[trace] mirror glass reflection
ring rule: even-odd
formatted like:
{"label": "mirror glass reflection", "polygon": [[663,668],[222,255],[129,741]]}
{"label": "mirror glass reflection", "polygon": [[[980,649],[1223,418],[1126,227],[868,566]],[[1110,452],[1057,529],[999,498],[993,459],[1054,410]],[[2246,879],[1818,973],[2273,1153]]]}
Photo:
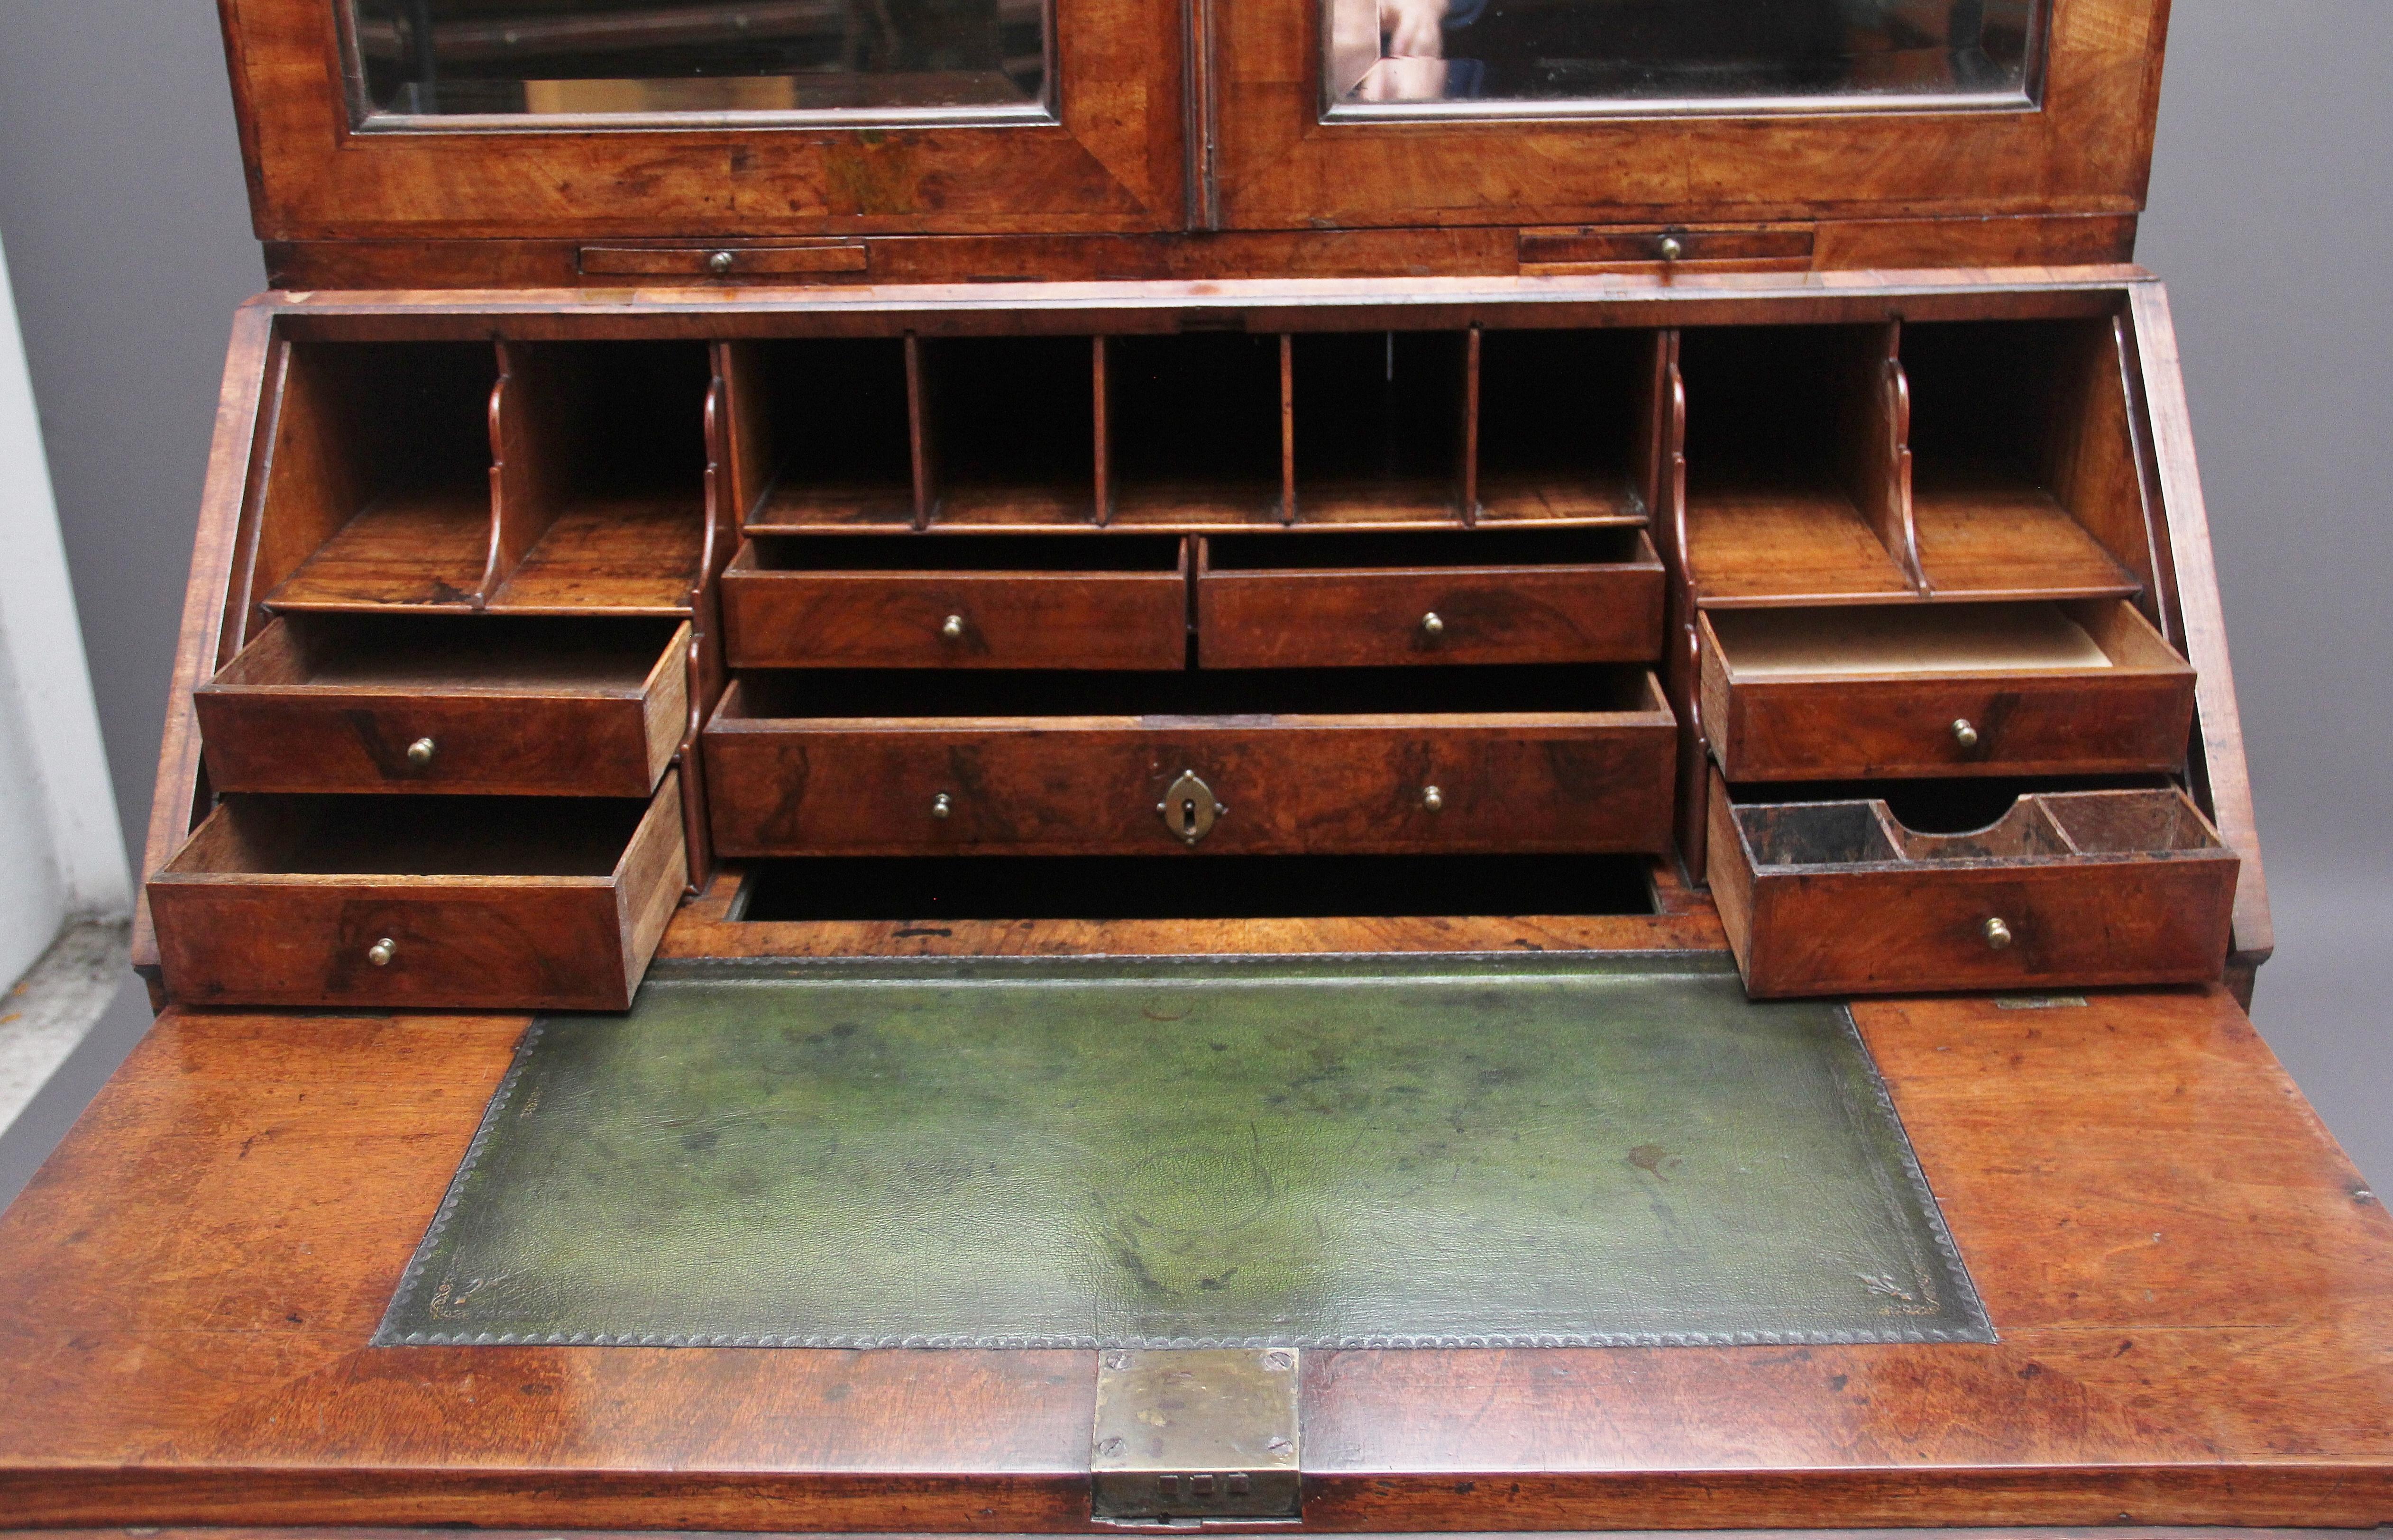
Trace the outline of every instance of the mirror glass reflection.
{"label": "mirror glass reflection", "polygon": [[499,117],[870,111],[1035,107],[1045,99],[1049,30],[1046,0],[344,0],[358,96],[365,116]]}
{"label": "mirror glass reflection", "polygon": [[2025,99],[2047,0],[1323,0],[1330,105],[1422,103],[1613,103],[1628,111],[1890,104],[1922,98]]}

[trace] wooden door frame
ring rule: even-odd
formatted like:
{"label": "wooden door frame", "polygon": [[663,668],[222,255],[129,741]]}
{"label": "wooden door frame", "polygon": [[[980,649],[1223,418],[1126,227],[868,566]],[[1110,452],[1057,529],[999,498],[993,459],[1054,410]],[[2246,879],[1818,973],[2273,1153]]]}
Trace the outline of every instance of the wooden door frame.
{"label": "wooden door frame", "polygon": [[1053,121],[976,125],[819,125],[562,127],[360,129],[352,123],[339,30],[331,0],[218,0],[258,237],[268,241],[405,239],[693,239],[880,233],[1132,232],[1179,228],[1184,221],[1183,37],[1178,0],[1054,0],[1055,116]]}
{"label": "wooden door frame", "polygon": [[1406,226],[1771,223],[1840,219],[2136,214],[2144,202],[2170,0],[2054,0],[2038,104],[2020,109],[1893,111],[1829,108],[1804,113],[1348,121],[1325,122],[1319,0],[1191,0],[1206,11],[1210,184],[1203,202],[1226,228]]}

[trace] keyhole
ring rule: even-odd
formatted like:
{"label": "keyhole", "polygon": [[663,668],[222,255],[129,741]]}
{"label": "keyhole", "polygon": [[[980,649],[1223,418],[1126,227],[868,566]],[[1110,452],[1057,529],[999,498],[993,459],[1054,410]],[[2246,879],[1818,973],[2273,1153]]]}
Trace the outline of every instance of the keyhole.
{"label": "keyhole", "polygon": [[1196,803],[1193,798],[1182,800],[1183,816],[1182,832],[1185,835],[1194,833],[1196,818]]}

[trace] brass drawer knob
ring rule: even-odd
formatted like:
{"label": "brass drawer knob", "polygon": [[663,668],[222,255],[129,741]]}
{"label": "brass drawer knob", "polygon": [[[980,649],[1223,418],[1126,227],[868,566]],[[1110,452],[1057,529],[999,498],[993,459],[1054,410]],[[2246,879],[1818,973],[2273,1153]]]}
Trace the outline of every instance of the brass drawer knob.
{"label": "brass drawer knob", "polygon": [[737,260],[735,254],[729,250],[717,250],[711,254],[707,261],[707,267],[710,273],[718,277],[728,275],[734,269]]}
{"label": "brass drawer knob", "polygon": [[420,770],[426,768],[434,762],[438,747],[435,739],[429,737],[422,737],[412,741],[406,750],[406,760],[412,768]]}
{"label": "brass drawer knob", "polygon": [[2000,951],[2008,949],[2014,943],[2013,932],[2005,920],[1999,917],[1990,917],[1983,923],[1981,930],[1987,945],[1992,950]]}
{"label": "brass drawer knob", "polygon": [[1445,803],[1441,789],[1434,785],[1431,785],[1424,788],[1421,800],[1424,810],[1433,814],[1441,811]]}
{"label": "brass drawer knob", "polygon": [[951,798],[948,793],[940,792],[935,796],[931,809],[932,816],[938,819],[945,819],[950,816],[952,809]]}
{"label": "brass drawer knob", "polygon": [[1658,247],[1659,254],[1665,262],[1677,262],[1684,254],[1684,244],[1677,237],[1666,235],[1660,241]]}
{"label": "brass drawer knob", "polygon": [[949,614],[945,619],[939,629],[940,635],[945,639],[950,641],[960,640],[964,634],[966,627],[963,617],[959,614]]}
{"label": "brass drawer knob", "polygon": [[1419,628],[1425,636],[1433,640],[1442,636],[1445,630],[1445,622],[1434,610],[1424,614],[1419,623]]}
{"label": "brass drawer knob", "polygon": [[386,936],[376,941],[368,950],[367,959],[372,965],[377,968],[386,968],[395,959],[397,948],[395,939]]}
{"label": "brass drawer knob", "polygon": [[1981,740],[1980,731],[1967,718],[1959,718],[1951,723],[1950,730],[1955,743],[1964,750],[1976,749]]}

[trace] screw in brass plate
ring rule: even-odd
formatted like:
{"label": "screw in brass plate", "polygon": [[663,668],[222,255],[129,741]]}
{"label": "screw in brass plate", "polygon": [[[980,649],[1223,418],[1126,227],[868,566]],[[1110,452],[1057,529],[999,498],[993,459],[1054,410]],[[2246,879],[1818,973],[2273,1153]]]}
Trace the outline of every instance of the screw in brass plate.
{"label": "screw in brass plate", "polygon": [[960,614],[951,614],[946,617],[940,628],[940,636],[950,641],[961,639],[965,632],[965,620]]}
{"label": "screw in brass plate", "polygon": [[1445,804],[1441,790],[1437,786],[1432,785],[1424,788],[1421,800],[1423,808],[1430,813],[1438,813]]}
{"label": "screw in brass plate", "polygon": [[1965,750],[1976,749],[1981,740],[1980,731],[1967,718],[1955,720],[1951,724],[1950,731],[1956,744]]}
{"label": "screw in brass plate", "polygon": [[943,819],[949,817],[952,810],[952,803],[949,794],[941,791],[935,796],[931,808],[931,814],[935,818]]}
{"label": "screw in brass plate", "polygon": [[1445,623],[1436,612],[1431,611],[1424,615],[1419,623],[1420,629],[1426,637],[1435,639],[1442,636],[1445,630]]}
{"label": "screw in brass plate", "polygon": [[710,255],[707,262],[708,270],[713,275],[718,277],[729,275],[736,264],[736,254],[728,250],[717,250]]}
{"label": "screw in brass plate", "polygon": [[387,967],[396,957],[396,941],[390,937],[383,937],[370,947],[367,954],[368,960],[373,966],[379,968]]}
{"label": "screw in brass plate", "polygon": [[437,753],[437,744],[434,738],[426,736],[412,741],[405,751],[407,762],[412,767],[419,770],[428,767],[433,762]]}
{"label": "screw in brass plate", "polygon": [[1998,917],[1990,917],[1983,923],[1981,931],[1989,948],[1998,951],[2005,950],[2012,946],[2015,938],[2012,930],[2004,920]]}

